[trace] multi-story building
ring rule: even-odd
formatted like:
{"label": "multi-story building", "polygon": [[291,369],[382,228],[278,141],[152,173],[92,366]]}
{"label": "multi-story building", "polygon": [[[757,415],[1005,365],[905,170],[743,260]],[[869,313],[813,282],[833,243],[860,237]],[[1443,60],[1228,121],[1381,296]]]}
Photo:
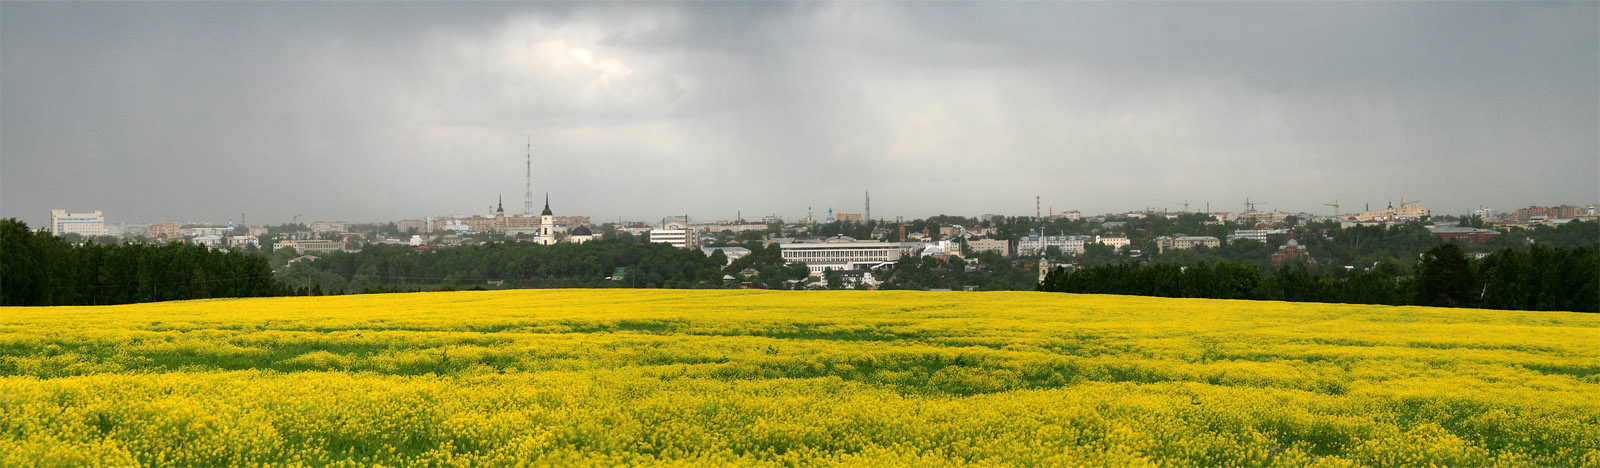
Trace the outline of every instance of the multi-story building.
{"label": "multi-story building", "polygon": [[1115,250],[1131,244],[1131,239],[1124,237],[1111,237],[1097,236],[1094,242],[1109,246],[1110,247]]}
{"label": "multi-story building", "polygon": [[427,232],[426,222],[423,220],[402,220],[393,222],[399,232],[404,233],[414,230],[420,233]]}
{"label": "multi-story building", "polygon": [[70,213],[64,210],[51,210],[51,232],[55,235],[59,236],[71,233],[79,234],[85,236],[97,236],[108,235],[102,211],[97,211],[85,213]]}
{"label": "multi-story building", "polygon": [[862,222],[863,220],[862,214],[858,213],[844,213],[843,212],[835,214],[835,220],[843,222]]}
{"label": "multi-story building", "polygon": [[120,237],[135,234],[143,234],[147,232],[149,225],[145,224],[135,224],[119,223],[106,226],[109,235]]}
{"label": "multi-story building", "polygon": [[694,231],[690,229],[652,229],[647,232],[649,242],[656,243],[665,243],[678,248],[687,248],[691,247],[695,244]]}
{"label": "multi-story building", "polygon": [[619,227],[615,230],[620,233],[627,233],[636,236],[647,235],[653,228],[648,225],[640,223],[634,223]]}
{"label": "multi-story building", "polygon": [[1266,243],[1270,235],[1288,234],[1288,229],[1256,229],[1254,230],[1237,230],[1227,238],[1231,242],[1238,239],[1248,239]]}
{"label": "multi-story building", "polygon": [[1053,214],[1047,217],[1047,219],[1056,220],[1062,219],[1075,221],[1083,219],[1082,218],[1081,212],[1075,210],[1069,211],[1058,214]]}
{"label": "multi-story building", "polygon": [[1169,236],[1157,238],[1158,252],[1163,252],[1170,249],[1184,250],[1203,245],[1212,248],[1220,247],[1221,241],[1215,237],[1207,236],[1186,236],[1178,237]]}
{"label": "multi-story building", "polygon": [[949,257],[963,257],[961,246],[959,242],[950,240],[943,240],[928,244],[921,253],[922,256],[936,255],[943,259],[948,260]]}
{"label": "multi-story building", "polygon": [[350,223],[339,221],[315,221],[310,224],[310,228],[313,232],[322,233],[350,232]]}
{"label": "multi-story building", "polygon": [[1501,234],[1499,231],[1490,229],[1482,229],[1466,227],[1437,227],[1435,228],[1429,228],[1430,233],[1443,239],[1447,242],[1453,240],[1459,240],[1464,242],[1470,246],[1478,246],[1485,245],[1491,237]]}
{"label": "multi-story building", "polygon": [[230,248],[243,248],[249,246],[259,247],[259,239],[253,235],[244,235],[240,236],[230,236],[226,238],[227,244]]}
{"label": "multi-story building", "polygon": [[938,231],[940,239],[945,239],[962,236],[968,232],[966,227],[959,225],[950,225],[948,226],[940,226]]}
{"label": "multi-story building", "polygon": [[869,268],[898,261],[901,255],[901,245],[897,243],[875,242],[865,242],[849,240],[838,240],[826,242],[785,243],[780,245],[781,256],[786,263],[801,262],[808,264],[812,276],[819,276],[823,271],[830,269],[843,271],[864,268]]}
{"label": "multi-story building", "polygon": [[179,236],[179,228],[177,224],[173,223],[161,223],[147,227],[147,237],[153,239],[171,239]]}
{"label": "multi-story building", "polygon": [[191,238],[191,240],[194,244],[214,248],[219,248],[224,246],[222,236],[214,235],[202,235]]}
{"label": "multi-story building", "polygon": [[1004,256],[1010,256],[1010,245],[1009,241],[1001,239],[978,239],[967,241],[968,248],[974,253],[987,252],[996,252]]}
{"label": "multi-story building", "polygon": [[291,247],[301,254],[312,252],[334,252],[343,250],[343,242],[332,240],[280,240],[273,244],[273,249],[276,250]]}
{"label": "multi-story building", "polygon": [[719,233],[725,231],[739,232],[762,231],[768,230],[769,226],[765,224],[753,223],[744,223],[721,221],[713,223],[701,224],[694,224],[691,228],[707,233]]}
{"label": "multi-story building", "polygon": [[204,226],[199,227],[183,228],[179,229],[179,235],[186,237],[214,236],[221,237],[230,234],[230,230],[226,227]]}
{"label": "multi-story building", "polygon": [[1428,216],[1429,212],[1425,207],[1417,204],[1405,204],[1399,208],[1389,207],[1383,210],[1377,211],[1370,211],[1364,212],[1354,217],[1356,221],[1381,221],[1385,222],[1408,221],[1419,220]]}
{"label": "multi-story building", "polygon": [[1080,235],[1059,235],[1053,236],[1041,235],[1035,231],[1019,239],[1017,246],[1017,252],[1019,256],[1030,256],[1042,254],[1050,247],[1057,247],[1064,253],[1072,255],[1082,254],[1085,243],[1091,238]]}
{"label": "multi-story building", "polygon": [[569,231],[579,226],[591,225],[591,218],[588,216],[555,216],[552,218],[555,225],[559,226],[562,231]]}
{"label": "multi-story building", "polygon": [[1559,206],[1545,207],[1532,206],[1516,210],[1515,218],[1520,221],[1529,221],[1537,218],[1554,219],[1569,219],[1579,216],[1582,211],[1578,206],[1565,205]]}

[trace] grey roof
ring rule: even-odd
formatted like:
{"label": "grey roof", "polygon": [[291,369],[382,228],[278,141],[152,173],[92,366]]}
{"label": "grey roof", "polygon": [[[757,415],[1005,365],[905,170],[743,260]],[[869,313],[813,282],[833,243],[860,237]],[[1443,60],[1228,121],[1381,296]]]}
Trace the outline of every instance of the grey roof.
{"label": "grey roof", "polygon": [[1465,227],[1436,227],[1434,228],[1429,228],[1429,231],[1434,234],[1450,234],[1485,233],[1500,234],[1500,232],[1492,229],[1484,229]]}
{"label": "grey roof", "polygon": [[709,254],[719,250],[723,251],[724,254],[737,253],[750,253],[749,249],[742,247],[725,246],[723,247],[706,247],[702,249],[704,253]]}

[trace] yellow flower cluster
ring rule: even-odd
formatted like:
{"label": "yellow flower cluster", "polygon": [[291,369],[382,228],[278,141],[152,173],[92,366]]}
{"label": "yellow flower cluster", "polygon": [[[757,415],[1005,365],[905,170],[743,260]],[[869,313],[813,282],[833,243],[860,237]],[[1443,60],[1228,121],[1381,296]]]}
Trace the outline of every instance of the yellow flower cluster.
{"label": "yellow flower cluster", "polygon": [[526,290],[194,301],[100,307],[0,308],[0,466],[612,466],[616,465],[1075,466],[1600,466],[1600,316],[1585,314],[1028,293],[816,292],[624,290]]}

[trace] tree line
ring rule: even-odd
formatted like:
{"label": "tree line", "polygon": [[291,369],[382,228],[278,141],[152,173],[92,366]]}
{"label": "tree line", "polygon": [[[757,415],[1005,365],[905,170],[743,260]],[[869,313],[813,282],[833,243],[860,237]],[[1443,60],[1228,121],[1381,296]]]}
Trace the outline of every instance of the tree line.
{"label": "tree line", "polygon": [[1535,243],[1527,252],[1506,248],[1479,260],[1468,259],[1455,244],[1442,244],[1427,251],[1413,264],[1388,259],[1365,271],[1344,275],[1311,273],[1303,263],[1294,262],[1266,277],[1255,265],[1201,262],[1185,265],[1174,263],[1136,263],[1105,265],[1072,272],[1059,268],[1050,272],[1038,286],[1040,291],[1197,298],[1240,299],[1507,309],[1600,312],[1600,251],[1583,247],[1567,249]]}
{"label": "tree line", "polygon": [[[299,294],[344,294],[444,289],[491,288],[627,287],[632,288],[666,288],[723,287],[726,257],[720,250],[707,257],[698,249],[676,248],[666,244],[600,240],[580,244],[564,243],[546,246],[527,242],[498,242],[421,252],[407,245],[370,245],[359,252],[337,252],[318,255],[315,261],[300,261],[279,270],[278,278]],[[755,254],[726,268],[733,271],[755,265],[770,271],[769,265],[759,262],[768,257],[777,257],[776,247],[766,251],[757,244]],[[796,268],[791,266],[764,276],[778,283],[791,277]],[[798,269],[802,274],[807,271],[802,264]]]}
{"label": "tree line", "polygon": [[121,244],[73,243],[47,232],[30,230],[26,224],[13,218],[0,220],[0,305],[13,306],[101,305],[224,297],[256,297],[282,295],[288,290],[272,277],[272,271],[265,257],[236,252],[224,252],[193,244],[173,243],[159,245],[136,243]]}

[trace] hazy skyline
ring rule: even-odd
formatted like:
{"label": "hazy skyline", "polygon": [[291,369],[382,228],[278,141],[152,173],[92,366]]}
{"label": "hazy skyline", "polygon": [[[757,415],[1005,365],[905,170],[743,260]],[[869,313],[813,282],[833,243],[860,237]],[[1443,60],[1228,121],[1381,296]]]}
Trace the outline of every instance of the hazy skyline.
{"label": "hazy skyline", "polygon": [[1048,209],[1093,213],[1151,208],[1241,210],[1247,197],[1273,209],[1326,213],[1336,198],[1347,212],[1417,198],[1438,214],[1459,214],[1481,205],[1507,210],[1530,205],[1600,202],[1600,2],[1317,3],[497,3],[0,3],[0,7],[0,215],[42,226],[51,209],[105,210],[108,222],[221,221],[245,212],[252,224],[318,220],[380,221],[483,212],[502,195],[508,212],[522,212],[525,144],[532,138],[535,198],[549,192],[556,214],[648,221],[675,214],[715,219],[861,210],[863,191],[871,190],[875,217],[1033,213],[1036,194]]}

